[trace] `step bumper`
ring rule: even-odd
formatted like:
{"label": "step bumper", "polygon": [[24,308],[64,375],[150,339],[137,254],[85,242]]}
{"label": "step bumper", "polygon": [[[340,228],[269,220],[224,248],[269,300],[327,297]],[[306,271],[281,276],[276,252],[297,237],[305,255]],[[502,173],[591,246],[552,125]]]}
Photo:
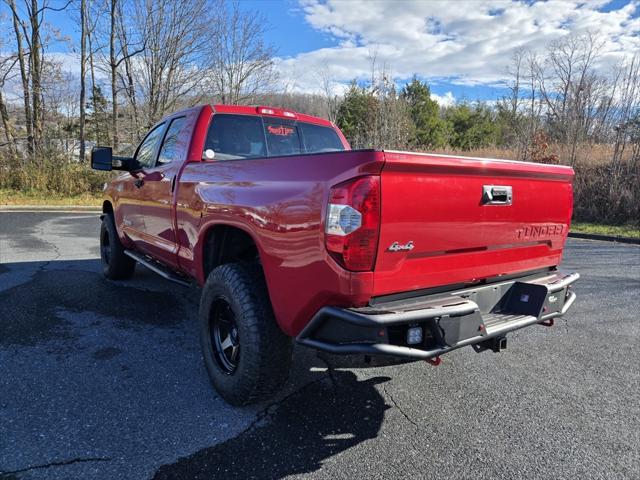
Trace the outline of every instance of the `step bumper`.
{"label": "step bumper", "polygon": [[576,300],[576,296],[570,287],[580,277],[578,273],[567,273],[553,271],[480,286],[431,295],[427,295],[360,308],[344,308],[329,306],[320,309],[295,340],[302,345],[337,354],[385,355],[413,359],[431,359],[467,345],[486,345],[488,340],[503,336],[510,332],[532,325],[543,323],[566,314]]}

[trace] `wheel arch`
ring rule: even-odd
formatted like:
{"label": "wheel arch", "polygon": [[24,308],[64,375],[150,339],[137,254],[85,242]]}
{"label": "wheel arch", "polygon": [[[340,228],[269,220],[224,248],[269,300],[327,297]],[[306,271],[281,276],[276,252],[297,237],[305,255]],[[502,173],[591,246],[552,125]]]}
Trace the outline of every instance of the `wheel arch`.
{"label": "wheel arch", "polygon": [[256,261],[261,264],[261,251],[259,244],[251,233],[245,229],[236,225],[221,223],[217,223],[208,226],[203,232],[202,237],[201,267],[204,281],[214,268],[224,264],[242,261]]}
{"label": "wheel arch", "polygon": [[114,215],[114,210],[113,205],[110,200],[104,200],[102,206],[102,213],[105,214],[109,214]]}

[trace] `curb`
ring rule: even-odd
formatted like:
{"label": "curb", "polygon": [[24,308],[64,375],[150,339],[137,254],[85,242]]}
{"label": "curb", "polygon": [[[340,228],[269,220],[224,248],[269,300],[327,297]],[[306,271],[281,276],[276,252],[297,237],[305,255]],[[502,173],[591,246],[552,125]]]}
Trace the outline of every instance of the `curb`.
{"label": "curb", "polygon": [[102,208],[99,206],[86,206],[64,205],[0,205],[0,212],[57,212],[64,213],[69,212],[73,213],[86,212],[101,212]]}
{"label": "curb", "polygon": [[612,236],[597,234],[593,234],[573,232],[569,232],[568,236],[571,237],[582,239],[596,240],[632,244],[640,245],[640,238],[627,237],[617,236]]}

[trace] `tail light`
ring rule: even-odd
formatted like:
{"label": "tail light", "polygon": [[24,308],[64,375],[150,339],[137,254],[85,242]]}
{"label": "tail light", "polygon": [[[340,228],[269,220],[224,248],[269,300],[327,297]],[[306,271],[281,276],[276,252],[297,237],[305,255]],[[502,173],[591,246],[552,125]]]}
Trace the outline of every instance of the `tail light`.
{"label": "tail light", "polygon": [[374,267],[378,243],[380,223],[380,178],[376,176],[364,176],[335,186],[330,190],[325,231],[325,242],[327,250],[336,261],[345,268],[352,271],[371,271]]}

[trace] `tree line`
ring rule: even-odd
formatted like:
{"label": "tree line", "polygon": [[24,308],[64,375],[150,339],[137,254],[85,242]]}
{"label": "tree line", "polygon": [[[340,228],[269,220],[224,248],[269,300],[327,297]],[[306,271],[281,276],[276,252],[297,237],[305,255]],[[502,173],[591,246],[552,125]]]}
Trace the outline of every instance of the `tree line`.
{"label": "tree line", "polygon": [[576,173],[574,184],[575,217],[587,221],[640,224],[640,53],[614,62],[604,56],[604,42],[596,35],[588,32],[580,35],[569,35],[549,44],[542,54],[522,49],[515,52],[508,71],[507,92],[493,104],[485,102],[461,102],[445,107],[438,105],[425,82],[415,77],[401,88],[383,71],[376,72],[373,60],[371,80],[352,83],[336,105],[336,120],[354,148],[385,148],[464,153],[574,166]]}
{"label": "tree line", "polygon": [[400,89],[384,71],[373,75],[367,83],[353,81],[338,105],[336,112],[337,122],[355,147],[394,148],[469,151],[492,147],[509,150],[517,159],[574,165],[590,158],[579,158],[581,154],[600,146],[609,146],[610,161],[618,166],[624,163],[636,169],[640,163],[640,54],[635,55],[610,66],[604,74],[599,66],[602,44],[595,35],[589,33],[577,36],[568,36],[551,43],[543,54],[525,50],[515,51],[508,73],[507,93],[493,103],[463,101],[443,108],[432,98],[428,84],[415,77]]}
{"label": "tree line", "polygon": [[[320,89],[316,95],[296,94],[279,78],[275,61],[277,50],[264,41],[265,19],[231,0],[71,0],[55,9],[45,0],[1,0],[6,7],[0,39],[0,102],[5,151],[16,154],[21,144],[28,157],[49,146],[52,139],[77,139],[82,159],[86,141],[109,143],[118,151],[120,144],[134,145],[148,128],[166,114],[178,108],[204,102],[241,104],[270,102],[304,112],[328,117],[339,125],[354,147],[468,151],[491,147],[511,150],[520,160],[557,161],[574,165],[585,146],[610,145],[612,162],[627,160],[636,165],[640,155],[640,56],[625,59],[601,69],[603,42],[595,34],[569,35],[549,44],[543,53],[518,49],[507,73],[507,94],[495,102],[461,102],[442,108],[432,96],[428,84],[415,77],[402,87],[372,59],[370,80],[354,80],[340,97],[332,91],[330,74],[318,71]],[[80,79],[63,70],[61,62],[47,52],[52,45],[67,42],[78,55]],[[73,40],[51,27],[47,19],[52,12],[64,10],[79,27],[80,38]]]}
{"label": "tree line", "polygon": [[[583,218],[638,222],[640,209],[640,55],[612,60],[598,34],[568,35],[547,45],[543,51],[516,50],[505,76],[505,94],[493,102],[461,101],[445,106],[438,104],[425,80],[415,77],[407,82],[399,82],[372,57],[370,79],[355,79],[338,95],[329,68],[317,72],[318,93],[300,94],[278,75],[276,48],[264,41],[265,19],[233,0],[69,0],[54,7],[46,0],[2,0],[0,43],[0,160],[18,165],[40,164],[45,159],[84,159],[88,147],[95,144],[112,145],[117,153],[131,152],[148,129],[167,113],[199,103],[270,104],[331,119],[342,129],[353,148],[388,148],[427,151],[466,152],[530,161],[570,164],[579,172],[575,182],[577,211]],[[67,72],[60,57],[51,52],[63,42],[76,54],[80,74]],[[51,26],[50,16],[64,12],[79,29],[79,37],[73,38]]]}

